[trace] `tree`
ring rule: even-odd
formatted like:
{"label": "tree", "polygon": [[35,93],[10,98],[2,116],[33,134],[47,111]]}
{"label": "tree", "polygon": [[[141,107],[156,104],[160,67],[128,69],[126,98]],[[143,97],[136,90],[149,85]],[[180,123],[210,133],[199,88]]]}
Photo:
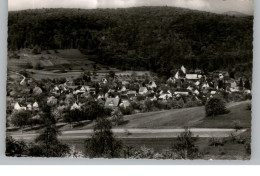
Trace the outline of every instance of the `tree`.
{"label": "tree", "polygon": [[122,149],[122,143],[114,137],[112,130],[111,132],[112,124],[108,119],[104,118],[98,118],[94,127],[94,133],[91,138],[85,141],[85,154],[91,158],[96,157],[114,158],[119,156]]}
{"label": "tree", "polygon": [[184,131],[186,132],[181,133],[178,137],[176,142],[173,146],[172,148],[173,152],[174,152],[180,157],[178,158],[185,159],[195,159],[200,157],[200,153],[198,148],[195,144],[196,140],[197,142],[198,137],[193,137],[191,131],[187,130]]}
{"label": "tree", "polygon": [[123,116],[121,112],[118,110],[114,112],[113,111],[112,118],[112,122],[113,122],[115,126],[119,126],[121,124],[123,124],[121,123],[125,120],[123,120]]}
{"label": "tree", "polygon": [[250,90],[251,89],[251,85],[249,79],[247,78],[244,85],[245,89],[249,89]]}
{"label": "tree", "polygon": [[226,109],[226,105],[224,100],[218,97],[214,97],[210,99],[206,102],[205,108],[207,117],[208,116],[214,116],[228,113],[228,110]]}
{"label": "tree", "polygon": [[113,80],[115,76],[115,72],[113,71],[109,71],[109,77],[113,78]]}
{"label": "tree", "polygon": [[21,128],[22,128],[21,132],[23,132],[23,128],[25,125],[29,125],[30,120],[31,118],[31,114],[30,112],[25,110],[20,110],[22,111],[14,111],[14,112],[11,117],[11,122],[12,124]]}
{"label": "tree", "polygon": [[60,133],[57,128],[55,124],[51,124],[53,125],[48,125],[44,130],[35,140],[35,144],[32,145],[29,149],[29,156],[44,157],[62,157],[69,153],[69,149],[68,145],[64,144],[63,144],[58,140],[57,136],[61,134]]}
{"label": "tree", "polygon": [[5,152],[7,156],[14,156],[21,157],[22,155],[26,155],[27,149],[27,147],[24,141],[18,141],[14,140],[10,135],[10,137],[6,137],[6,150]]}

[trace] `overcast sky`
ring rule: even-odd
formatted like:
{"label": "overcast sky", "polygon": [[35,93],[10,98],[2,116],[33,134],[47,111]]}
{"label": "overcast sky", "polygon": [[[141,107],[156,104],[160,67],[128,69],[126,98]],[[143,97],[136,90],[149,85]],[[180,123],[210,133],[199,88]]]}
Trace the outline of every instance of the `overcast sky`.
{"label": "overcast sky", "polygon": [[199,10],[221,13],[229,11],[235,11],[243,13],[253,15],[253,0],[8,0],[8,11],[19,10],[41,8],[81,8],[85,9],[104,8],[123,8],[141,6],[170,6],[181,7]]}

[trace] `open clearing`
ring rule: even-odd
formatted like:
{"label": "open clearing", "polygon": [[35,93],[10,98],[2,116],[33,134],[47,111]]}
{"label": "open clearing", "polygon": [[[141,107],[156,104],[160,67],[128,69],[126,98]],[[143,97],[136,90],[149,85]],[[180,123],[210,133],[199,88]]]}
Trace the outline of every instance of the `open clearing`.
{"label": "open clearing", "polygon": [[247,105],[251,101],[245,101],[243,102],[238,102],[232,103],[227,106],[230,111],[230,113],[213,117],[205,117],[205,107],[200,107],[170,110],[165,111],[142,113],[126,116],[125,115],[124,120],[128,121],[128,123],[124,125],[119,126],[118,128],[142,128],[157,129],[182,128],[186,127],[205,128],[231,128],[231,129],[235,127],[235,123],[238,123],[241,128],[251,128],[251,111],[246,110]]}

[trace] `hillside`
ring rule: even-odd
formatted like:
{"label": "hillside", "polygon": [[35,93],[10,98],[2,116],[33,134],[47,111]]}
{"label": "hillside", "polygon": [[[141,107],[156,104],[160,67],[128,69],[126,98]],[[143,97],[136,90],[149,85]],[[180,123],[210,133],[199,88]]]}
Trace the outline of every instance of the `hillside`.
{"label": "hillside", "polygon": [[212,71],[220,68],[230,70],[234,68],[242,72],[251,73],[252,65],[253,17],[238,17],[226,15],[222,15],[179,8],[167,7],[137,7],[139,8],[117,9],[97,9],[93,10],[71,9],[49,9],[29,10],[13,12],[9,12],[8,23],[8,50],[18,50],[22,48],[33,48],[38,45],[42,50],[59,49],[78,49],[85,54],[90,55],[97,62],[116,67],[124,70],[150,70],[155,72],[162,76],[171,76],[180,65],[184,64],[189,68],[193,69],[198,67],[208,71]]}

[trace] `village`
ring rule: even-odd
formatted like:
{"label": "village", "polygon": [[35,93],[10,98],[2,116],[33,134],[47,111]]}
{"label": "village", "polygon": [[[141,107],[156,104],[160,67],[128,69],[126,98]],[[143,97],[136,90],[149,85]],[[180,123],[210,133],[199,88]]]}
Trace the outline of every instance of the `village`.
{"label": "village", "polygon": [[206,74],[201,69],[189,70],[184,67],[186,66],[181,66],[176,72],[174,76],[169,78],[165,81],[159,78],[155,75],[149,72],[134,71],[130,72],[118,72],[110,71],[106,73],[87,72],[83,72],[79,78],[63,78],[51,80],[49,79],[39,81],[32,78],[25,78],[8,85],[7,100],[7,126],[10,127],[16,126],[11,123],[11,115],[16,112],[23,111],[30,112],[30,122],[24,123],[27,125],[36,125],[41,123],[41,109],[45,104],[54,108],[52,113],[58,122],[78,122],[84,120],[94,120],[95,118],[83,113],[81,118],[65,118],[66,114],[70,114],[74,111],[84,111],[86,114],[86,106],[94,102],[94,104],[104,108],[112,113],[118,113],[125,115],[171,109],[176,109],[200,106],[205,105],[206,101],[211,98],[217,96],[222,98],[227,102],[243,101],[251,98],[251,82],[245,77],[236,78],[226,71],[220,71],[210,72]]}

